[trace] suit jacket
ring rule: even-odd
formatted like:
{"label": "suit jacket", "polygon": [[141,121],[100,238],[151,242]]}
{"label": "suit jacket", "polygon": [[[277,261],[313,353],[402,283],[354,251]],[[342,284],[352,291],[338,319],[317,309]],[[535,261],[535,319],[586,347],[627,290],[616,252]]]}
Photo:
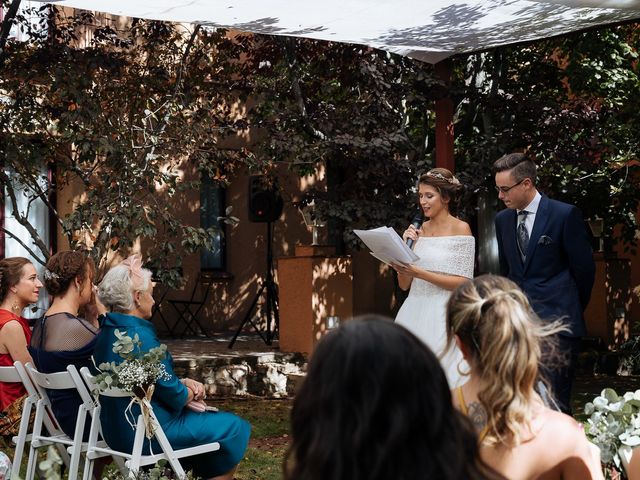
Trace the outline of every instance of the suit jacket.
{"label": "suit jacket", "polygon": [[575,206],[554,200],[542,195],[530,237],[526,258],[523,264],[518,249],[516,235],[517,213],[515,209],[507,209],[498,213],[495,221],[501,273],[518,284],[527,295],[534,309],[540,318],[546,321],[551,321],[562,318],[570,329],[568,336],[578,337],[586,334],[583,316],[583,312],[587,305],[590,297],[595,275],[595,264],[589,238],[580,212]]}

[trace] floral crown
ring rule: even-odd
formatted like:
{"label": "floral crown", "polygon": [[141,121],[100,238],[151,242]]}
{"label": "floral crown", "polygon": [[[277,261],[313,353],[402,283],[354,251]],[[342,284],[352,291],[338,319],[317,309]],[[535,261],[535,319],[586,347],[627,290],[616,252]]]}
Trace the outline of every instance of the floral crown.
{"label": "floral crown", "polygon": [[459,185],[460,183],[458,179],[454,176],[453,175],[451,179],[446,177],[442,174],[438,172],[434,172],[430,171],[426,173],[426,175],[432,178],[447,182],[454,185]]}

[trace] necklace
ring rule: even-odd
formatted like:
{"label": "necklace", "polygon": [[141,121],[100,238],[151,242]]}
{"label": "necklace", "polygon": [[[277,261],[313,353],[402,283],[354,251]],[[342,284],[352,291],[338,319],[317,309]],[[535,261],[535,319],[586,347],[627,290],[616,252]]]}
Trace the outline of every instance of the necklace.
{"label": "necklace", "polygon": [[433,220],[424,223],[421,229],[421,235],[428,237],[442,236],[448,232],[450,227],[449,214],[447,216],[443,221],[433,224]]}

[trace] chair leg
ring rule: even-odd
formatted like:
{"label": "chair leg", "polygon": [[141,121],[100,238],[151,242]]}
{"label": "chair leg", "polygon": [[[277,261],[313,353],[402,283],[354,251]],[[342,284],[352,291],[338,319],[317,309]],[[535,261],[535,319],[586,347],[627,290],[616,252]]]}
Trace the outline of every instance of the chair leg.
{"label": "chair leg", "polygon": [[180,479],[184,479],[186,475],[182,466],[178,458],[175,454],[163,430],[159,428],[156,432],[156,437],[161,448],[167,455],[167,459],[173,470],[176,478]]}
{"label": "chair leg", "polygon": [[[68,480],[76,480],[78,473],[82,448],[82,444],[79,442],[75,442],[72,446],[68,448],[71,460],[69,465]],[[74,435],[75,439],[82,438],[85,423],[86,419],[87,411],[84,405],[81,405],[79,409]]]}
{"label": "chair leg", "polygon": [[199,327],[201,331],[204,336],[208,336],[207,331],[200,322],[200,321],[198,316],[204,305],[205,304],[199,304],[198,308],[193,312],[191,314],[193,319],[192,324],[194,323]]}
{"label": "chair leg", "polygon": [[[37,461],[37,446],[41,432],[43,417],[43,409],[38,404],[36,407],[36,413],[34,421],[32,436],[32,440],[30,444],[27,470],[25,476],[25,480],[33,480],[35,477],[35,473]],[[40,399],[38,403],[43,402]]]}
{"label": "chair leg", "polygon": [[197,331],[192,327],[193,323],[191,309],[189,304],[184,305],[184,310],[182,318],[184,323],[185,327],[182,333],[185,337],[188,333],[192,333],[193,335],[197,335]]}
{"label": "chair leg", "polygon": [[189,306],[185,304],[178,304],[171,302],[170,303],[176,311],[178,315],[177,319],[171,332],[172,336],[174,333],[177,334],[177,329],[181,324],[185,326],[180,334],[183,338],[190,329],[188,322],[186,320],[185,315]]}
{"label": "chair leg", "polygon": [[129,477],[135,479],[139,471],[140,467],[142,452],[145,438],[145,430],[143,418],[141,414],[138,418],[131,458],[127,463],[129,470]]}
{"label": "chair leg", "polygon": [[22,414],[18,435],[12,439],[15,446],[11,475],[12,478],[17,479],[19,478],[21,463],[28,434],[29,424],[32,408],[34,403],[31,397],[28,397],[25,401]]}
{"label": "chair leg", "polygon": [[100,406],[95,406],[91,414],[91,419],[90,430],[83,474],[83,480],[91,480],[93,473],[95,458],[94,459],[92,449],[97,445],[100,426]]}

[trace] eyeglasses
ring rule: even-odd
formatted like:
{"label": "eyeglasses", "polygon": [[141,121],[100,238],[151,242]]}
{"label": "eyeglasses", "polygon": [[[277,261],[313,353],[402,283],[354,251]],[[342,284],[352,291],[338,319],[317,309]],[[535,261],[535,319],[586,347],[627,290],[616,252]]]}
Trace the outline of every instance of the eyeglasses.
{"label": "eyeglasses", "polygon": [[526,177],[524,178],[513,185],[508,187],[500,186],[502,187],[495,186],[495,188],[496,192],[501,193],[507,193],[512,189],[520,184],[526,180],[527,179]]}

